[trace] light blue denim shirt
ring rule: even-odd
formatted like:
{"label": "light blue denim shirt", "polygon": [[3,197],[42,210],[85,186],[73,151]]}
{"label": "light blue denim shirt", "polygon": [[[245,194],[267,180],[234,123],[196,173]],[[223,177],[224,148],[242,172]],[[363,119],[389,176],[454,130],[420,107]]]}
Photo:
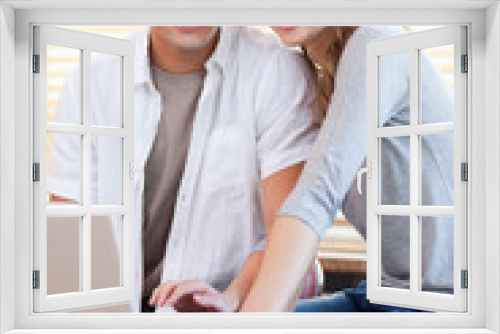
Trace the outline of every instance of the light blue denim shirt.
{"label": "light blue denim shirt", "polygon": [[[338,209],[342,209],[346,217],[366,239],[366,191],[361,195],[357,192],[355,179],[357,171],[364,166],[367,146],[366,127],[366,103],[367,89],[366,46],[370,40],[401,34],[401,30],[395,28],[361,27],[353,35],[346,46],[338,67],[334,91],[328,113],[305,168],[296,187],[281,209],[280,215],[296,217],[309,226],[322,238],[330,225],[335,221]],[[453,205],[453,134],[422,136],[422,205]],[[423,288],[430,290],[445,290],[453,287],[453,219],[448,217],[430,218],[423,220]],[[400,53],[381,57],[381,120],[384,126],[409,125],[409,53]],[[409,287],[409,219],[396,216],[383,216],[382,221],[382,251],[383,285],[398,287]],[[382,175],[382,204],[404,205],[409,203],[409,137],[392,137],[383,140],[381,149]],[[453,98],[451,90],[425,55],[422,61],[422,123],[453,122]]]}

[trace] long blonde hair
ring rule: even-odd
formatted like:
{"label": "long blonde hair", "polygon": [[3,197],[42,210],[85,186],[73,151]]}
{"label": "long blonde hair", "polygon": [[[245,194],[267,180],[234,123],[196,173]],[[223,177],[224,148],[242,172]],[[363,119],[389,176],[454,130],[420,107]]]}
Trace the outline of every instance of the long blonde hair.
{"label": "long blonde hair", "polygon": [[339,62],[346,46],[348,41],[351,37],[358,27],[356,26],[336,26],[334,27],[327,27],[331,32],[332,37],[331,42],[328,48],[328,60],[326,66],[321,67],[317,65],[308,53],[306,47],[302,48],[307,61],[315,74],[315,78],[317,82],[317,93],[313,105],[313,110],[318,113],[318,115],[321,121],[326,117],[332,94],[335,87],[335,78]]}

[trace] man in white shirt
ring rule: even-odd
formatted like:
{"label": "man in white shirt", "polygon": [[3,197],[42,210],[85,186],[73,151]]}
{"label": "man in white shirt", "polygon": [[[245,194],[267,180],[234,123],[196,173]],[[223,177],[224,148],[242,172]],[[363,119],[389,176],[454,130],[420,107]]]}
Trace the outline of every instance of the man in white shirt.
{"label": "man in white shirt", "polygon": [[[236,309],[240,300],[241,286],[247,286],[256,271],[265,243],[265,232],[282,203],[294,186],[316,134],[316,129],[309,109],[314,93],[307,66],[299,54],[280,47],[274,37],[252,28],[233,27],[151,27],[135,38],[135,166],[146,171],[144,197],[139,196],[136,186],[136,292],[132,310],[154,311],[146,303],[154,287],[161,282],[202,279],[224,293]],[[70,185],[79,182],[74,173],[66,172],[79,163],[74,143],[54,137],[47,184],[53,201],[77,198],[78,188]],[[92,124],[103,124],[120,113],[120,105],[113,104],[120,89],[112,85],[112,64],[102,61],[92,67]],[[120,150],[104,137],[92,143],[93,165],[92,197],[95,204],[107,204],[120,185],[109,178],[97,176],[113,174],[107,151]],[[56,111],[56,120],[66,120],[76,113],[71,98],[78,85],[70,80],[64,89]]]}

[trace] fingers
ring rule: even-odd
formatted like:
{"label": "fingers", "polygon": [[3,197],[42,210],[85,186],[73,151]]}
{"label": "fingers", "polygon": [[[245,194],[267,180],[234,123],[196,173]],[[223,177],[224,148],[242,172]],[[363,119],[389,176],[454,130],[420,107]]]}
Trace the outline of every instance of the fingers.
{"label": "fingers", "polygon": [[163,283],[156,288],[153,293],[150,299],[149,303],[151,306],[155,305],[162,306],[164,305],[167,298],[171,295],[175,288],[176,284],[175,283],[171,283],[165,282],[167,283]]}
{"label": "fingers", "polygon": [[149,303],[151,306],[156,304],[158,306],[172,306],[182,298],[187,295],[197,293],[216,293],[218,292],[208,284],[203,281],[197,280],[191,280],[193,281],[175,282],[169,282],[163,283],[154,290],[150,299]]}
{"label": "fingers", "polygon": [[177,284],[175,288],[167,300],[167,304],[172,306],[180,299],[189,294],[202,293],[213,293],[217,291],[210,286],[210,285],[203,281],[195,280],[197,281],[188,281]]}
{"label": "fingers", "polygon": [[148,302],[150,306],[152,306],[156,304],[158,293],[159,295],[159,290],[161,289],[162,285],[161,285],[154,289],[154,290],[150,298],[149,302]]}
{"label": "fingers", "polygon": [[160,285],[155,289],[149,301],[150,305],[165,306],[170,306],[181,312],[229,312],[233,311],[228,302],[224,299],[223,295],[216,290],[206,282],[198,280],[178,282],[167,282]]}

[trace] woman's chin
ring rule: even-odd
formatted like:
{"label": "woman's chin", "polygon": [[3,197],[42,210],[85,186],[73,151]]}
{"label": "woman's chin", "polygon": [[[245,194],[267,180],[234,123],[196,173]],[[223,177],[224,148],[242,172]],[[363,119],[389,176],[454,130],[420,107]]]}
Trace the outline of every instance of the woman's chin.
{"label": "woman's chin", "polygon": [[284,45],[287,47],[299,47],[303,45],[303,41],[295,39],[289,38],[280,38],[281,41],[283,45]]}

